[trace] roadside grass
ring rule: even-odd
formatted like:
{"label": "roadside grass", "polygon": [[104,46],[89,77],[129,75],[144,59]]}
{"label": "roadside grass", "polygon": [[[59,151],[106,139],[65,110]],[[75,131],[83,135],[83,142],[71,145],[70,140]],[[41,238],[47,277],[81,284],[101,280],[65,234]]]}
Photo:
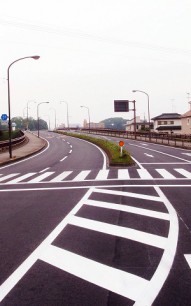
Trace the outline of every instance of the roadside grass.
{"label": "roadside grass", "polygon": [[62,134],[73,137],[85,140],[90,142],[98,146],[107,154],[109,161],[109,165],[112,166],[131,166],[135,164],[128,151],[125,149],[122,150],[122,156],[120,156],[120,149],[118,145],[110,141],[98,138],[95,138],[91,136],[87,135],[74,133],[59,131],[57,131],[57,133]]}
{"label": "roadside grass", "polygon": [[[9,133],[8,131],[4,131],[0,130],[0,141],[5,141],[9,139]],[[12,131],[11,136],[12,139],[17,138],[22,136],[22,134],[20,130],[15,130],[17,131]]]}

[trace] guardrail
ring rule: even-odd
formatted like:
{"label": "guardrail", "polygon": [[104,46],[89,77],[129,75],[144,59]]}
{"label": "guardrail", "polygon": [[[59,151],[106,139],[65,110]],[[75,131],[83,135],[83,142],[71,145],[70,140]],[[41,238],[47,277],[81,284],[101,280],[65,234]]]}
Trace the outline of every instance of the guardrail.
{"label": "guardrail", "polygon": [[[20,137],[12,139],[11,142],[12,146],[19,145],[17,144],[22,144],[26,139],[26,137],[24,133],[22,133],[24,134]],[[7,150],[9,146],[9,140],[5,141],[0,141],[0,152],[3,151]]]}
{"label": "guardrail", "polygon": [[187,135],[179,134],[151,133],[150,136],[148,132],[142,133],[136,132],[136,135],[134,132],[118,130],[102,129],[85,129],[81,128],[83,129],[74,129],[74,130],[82,132],[100,135],[104,135],[112,137],[116,137],[129,139],[149,142],[154,143],[162,144],[170,146],[178,147],[186,149],[191,149],[191,134]]}

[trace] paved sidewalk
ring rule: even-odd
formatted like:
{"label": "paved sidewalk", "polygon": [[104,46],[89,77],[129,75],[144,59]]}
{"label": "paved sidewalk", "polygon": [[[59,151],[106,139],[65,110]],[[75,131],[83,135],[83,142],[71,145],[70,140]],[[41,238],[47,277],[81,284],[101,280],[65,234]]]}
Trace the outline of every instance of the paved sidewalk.
{"label": "paved sidewalk", "polygon": [[22,159],[28,156],[32,155],[37,152],[43,149],[46,145],[47,144],[46,141],[38,137],[30,132],[26,131],[25,134],[27,136],[28,142],[18,147],[12,147],[12,159],[10,159],[8,150],[2,153],[0,153],[0,166]]}

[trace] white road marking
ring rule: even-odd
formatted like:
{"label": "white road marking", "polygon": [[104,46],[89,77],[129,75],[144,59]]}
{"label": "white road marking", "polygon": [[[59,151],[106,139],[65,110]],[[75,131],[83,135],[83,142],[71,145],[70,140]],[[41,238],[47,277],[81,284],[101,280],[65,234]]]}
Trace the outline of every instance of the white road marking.
{"label": "white road marking", "polygon": [[189,179],[191,179],[191,173],[188,171],[184,169],[183,169],[175,168],[177,169],[173,169],[175,170],[184,176]]}
{"label": "white road marking", "polygon": [[191,269],[191,254],[186,254],[184,255],[186,260],[187,260],[189,266]]}
{"label": "white road marking", "polygon": [[80,181],[85,179],[91,171],[89,170],[83,170],[85,171],[81,171],[73,180],[74,181]]}
{"label": "white road marking", "polygon": [[167,243],[167,238],[153,234],[148,233],[137,230],[116,225],[114,225],[98,221],[92,220],[85,218],[74,216],[73,216],[68,220],[69,224],[81,227],[99,232],[104,233],[111,235],[128,239],[159,248],[164,249]]}
{"label": "white road marking", "polygon": [[191,153],[180,153],[188,156],[191,156]]}
{"label": "white road marking", "polygon": [[7,184],[14,184],[19,182],[36,174],[36,172],[32,173],[28,173],[19,177],[16,178],[8,182],[5,183]]}
{"label": "white road marking", "polygon": [[137,169],[138,172],[141,179],[153,179],[153,178],[149,172],[145,169]]}
{"label": "white road marking", "polygon": [[144,290],[145,286],[150,282],[140,277],[106,265],[100,263],[71,252],[59,248],[54,246],[50,245],[44,253],[40,255],[40,259],[60,269],[85,280],[108,290],[116,293],[133,300],[137,299],[140,291]]}
{"label": "white road marking", "polygon": [[65,178],[73,172],[71,171],[64,171],[64,172],[52,179],[50,182],[60,182]]}
{"label": "white road marking", "polygon": [[55,173],[53,172],[46,172],[29,181],[28,183],[37,183],[41,181],[45,178],[46,178],[51,175]]}
{"label": "white road marking", "polygon": [[85,205],[93,206],[95,207],[99,207],[107,209],[117,210],[135,214],[156,218],[163,220],[169,220],[169,214],[146,209],[134,207],[133,206],[123,205],[115,203],[106,202],[100,201],[91,200],[87,200],[85,203]]}
{"label": "white road marking", "polygon": [[97,177],[96,175],[96,180],[106,180],[108,176],[109,172],[109,170],[100,170],[98,173]]}
{"label": "white road marking", "polygon": [[72,150],[70,150],[69,153],[70,155],[72,152]]}
{"label": "white road marking", "polygon": [[145,153],[143,154],[149,157],[152,157],[153,159],[154,156],[150,154]]}
{"label": "white road marking", "polygon": [[51,168],[49,167],[48,167],[40,171],[38,172],[41,173],[42,173],[48,170],[49,169]]}
{"label": "white road marking", "polygon": [[72,148],[72,145],[70,145],[70,148]]}
{"label": "white road marking", "polygon": [[175,179],[176,177],[170,173],[165,169],[154,169],[165,179]]}
{"label": "white road marking", "polygon": [[126,179],[129,179],[130,178],[129,173],[127,169],[119,169],[118,172],[118,179],[124,179],[122,180]]}
{"label": "white road marking", "polygon": [[66,156],[60,160],[60,162],[64,161],[68,156]]}
{"label": "white road marking", "polygon": [[[160,154],[172,157],[176,159],[183,160],[181,161],[186,161],[187,163],[191,163],[191,161],[189,160],[184,159],[176,156],[174,156],[170,154],[156,150],[148,148],[144,148],[144,149],[154,152],[156,152]],[[137,147],[142,148],[144,147],[142,147],[138,145],[129,143],[129,145],[130,145]]]}
{"label": "white road marking", "polygon": [[14,173],[12,174],[11,174],[4,176],[0,178],[0,182],[1,182],[8,179],[20,174],[21,173]]}

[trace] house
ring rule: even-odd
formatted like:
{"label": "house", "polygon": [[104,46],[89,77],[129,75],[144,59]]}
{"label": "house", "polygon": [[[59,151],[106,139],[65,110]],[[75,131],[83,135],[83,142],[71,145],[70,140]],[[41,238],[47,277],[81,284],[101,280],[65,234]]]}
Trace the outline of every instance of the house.
{"label": "house", "polygon": [[182,134],[191,134],[191,101],[189,102],[190,106],[190,110],[185,113],[181,116],[182,128]]}
{"label": "house", "polygon": [[177,133],[181,134],[181,115],[177,113],[162,113],[162,114],[151,119],[154,121],[154,131],[158,132],[169,133],[167,134]]}
{"label": "house", "polygon": [[[140,119],[140,116],[136,116],[136,131],[144,131],[149,130],[149,122],[148,122],[145,120]],[[134,118],[132,119],[127,121],[126,126],[126,131],[130,131],[134,132]],[[152,130],[153,128],[153,124],[151,121],[150,126]]]}

